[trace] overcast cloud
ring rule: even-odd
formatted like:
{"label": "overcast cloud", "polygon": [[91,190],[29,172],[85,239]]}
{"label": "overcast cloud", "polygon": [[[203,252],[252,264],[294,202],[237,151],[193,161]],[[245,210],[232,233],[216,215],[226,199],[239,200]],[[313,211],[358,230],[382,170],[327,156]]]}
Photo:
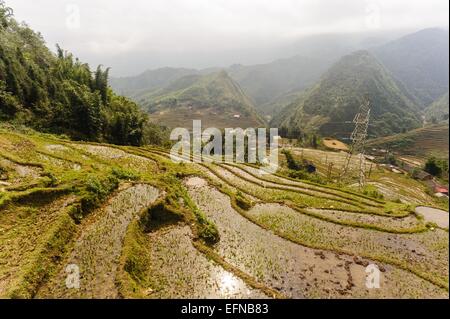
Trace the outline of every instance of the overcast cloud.
{"label": "overcast cloud", "polygon": [[7,5],[13,7],[17,20],[25,21],[34,29],[42,32],[51,50],[56,43],[93,65],[103,63],[113,67],[113,74],[119,75],[138,73],[143,68],[153,68],[162,66],[207,67],[235,62],[246,63],[264,62],[274,56],[276,49],[305,36],[323,33],[376,32],[402,30],[417,30],[428,27],[448,27],[449,13],[449,0],[275,0],[121,0],[6,0]]}

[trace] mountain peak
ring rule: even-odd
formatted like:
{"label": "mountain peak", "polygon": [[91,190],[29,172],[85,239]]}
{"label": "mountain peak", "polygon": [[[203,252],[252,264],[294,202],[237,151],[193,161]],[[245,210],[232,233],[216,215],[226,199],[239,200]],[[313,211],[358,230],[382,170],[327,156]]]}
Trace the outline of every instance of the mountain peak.
{"label": "mountain peak", "polygon": [[146,92],[137,97],[141,102],[142,106],[147,109],[152,119],[170,127],[188,127],[192,126],[192,120],[197,119],[202,120],[203,125],[221,128],[228,127],[255,127],[264,126],[264,122],[257,114],[254,106],[252,102],[245,94],[237,83],[230,77],[226,71],[222,70],[217,72],[204,75],[197,74],[184,76],[172,82],[164,88],[151,92]]}
{"label": "mountain peak", "polygon": [[300,96],[298,100],[287,107],[287,111],[274,120],[274,124],[283,127],[296,127],[302,131],[318,131],[324,135],[334,135],[338,137],[348,137],[354,126],[348,124],[353,119],[364,99],[368,96],[371,102],[372,125],[369,132],[374,135],[385,135],[391,133],[413,128],[419,126],[420,120],[417,116],[417,107],[404,94],[402,90],[384,67],[369,51],[360,50],[343,57],[337,62],[323,75],[321,80],[312,88]]}
{"label": "mountain peak", "polygon": [[449,34],[447,30],[436,28],[428,28],[405,36],[399,39],[390,42],[373,50],[378,59],[391,71],[397,80],[401,82],[407,87],[411,94],[423,109],[445,93],[449,87]]}

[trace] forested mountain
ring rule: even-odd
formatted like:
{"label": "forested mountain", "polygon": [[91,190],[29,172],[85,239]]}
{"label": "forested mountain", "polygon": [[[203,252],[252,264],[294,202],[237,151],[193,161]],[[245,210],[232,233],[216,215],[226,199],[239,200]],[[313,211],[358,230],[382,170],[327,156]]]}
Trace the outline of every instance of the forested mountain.
{"label": "forested mountain", "polygon": [[281,127],[281,131],[288,135],[292,132],[319,132],[324,135],[333,135],[339,137],[348,137],[353,125],[345,122],[352,121],[360,105],[367,96],[371,102],[371,125],[369,131],[371,135],[379,136],[408,130],[420,126],[420,119],[418,107],[406,96],[403,88],[399,86],[382,64],[367,51],[359,51],[344,57],[331,67],[315,86],[301,94],[297,100],[289,105],[270,124]]}
{"label": "forested mountain", "polygon": [[12,15],[12,11],[0,3],[0,120],[27,125],[39,130],[69,135],[74,138],[123,144],[141,145],[147,139],[155,140],[154,136],[146,136],[147,129],[158,135],[156,127],[147,128],[147,115],[141,111],[135,103],[124,97],[114,94],[108,85],[108,77],[109,69],[103,69],[100,65],[93,73],[87,64],[81,62],[71,54],[58,47],[57,54],[53,54],[46,46],[43,37],[23,24],[17,23]]}
{"label": "forested mountain", "polygon": [[445,30],[435,28],[431,29],[426,29],[403,37],[373,50],[375,55],[393,74],[396,78],[405,84],[405,85],[418,101],[419,106],[423,109],[442,96],[449,88],[449,33]]}
{"label": "forested mountain", "polygon": [[174,81],[184,76],[194,74],[198,74],[198,71],[194,69],[178,68],[165,67],[153,70],[146,71],[136,76],[131,77],[111,78],[110,82],[111,86],[117,93],[126,95],[132,97],[138,95],[139,93],[146,92],[165,87]]}
{"label": "forested mountain", "polygon": [[[320,76],[332,63],[318,59],[296,56],[291,58],[277,60],[273,62],[265,64],[247,66],[236,64],[224,69],[234,81],[238,83],[249,97],[252,99],[258,112],[262,115],[272,116],[278,106],[284,106],[289,96],[289,92],[301,90],[313,84],[318,80]],[[171,68],[167,67],[153,70],[146,71],[134,77],[114,78],[111,79],[111,85],[116,92],[127,96],[136,101],[140,100],[147,93],[163,88],[187,75],[205,75],[220,72],[220,68],[212,68],[200,70],[181,68]]]}
{"label": "forested mountain", "polygon": [[227,70],[232,78],[239,83],[248,95],[253,98],[257,107],[258,111],[265,115],[273,115],[277,107],[277,99],[283,99],[292,91],[302,90],[315,83],[323,72],[329,67],[331,63],[325,60],[305,57],[301,56],[297,56],[290,58],[277,60],[271,63],[251,66],[233,65]]}
{"label": "forested mountain", "polygon": [[271,117],[282,110],[282,108],[292,102],[299,92],[313,85],[327,69],[343,56],[352,52],[384,44],[396,37],[398,33],[381,33],[322,34],[310,36],[302,39],[288,48],[283,54],[293,54],[290,58],[278,59],[270,63],[255,65],[234,65],[227,69],[231,77],[241,85],[244,90],[255,102],[256,108],[261,114]]}
{"label": "forested mountain", "polygon": [[425,109],[425,117],[427,122],[436,123],[443,122],[447,122],[448,124],[449,118],[449,92],[447,92],[437,100]]}
{"label": "forested mountain", "polygon": [[[0,33],[0,119],[32,126],[40,130],[66,134],[74,138],[138,145],[147,141],[158,142],[162,135],[157,127],[149,124],[146,112],[151,114],[152,122],[169,126],[190,126],[192,119],[202,119],[205,125],[219,127],[264,125],[263,115],[273,119],[271,124],[280,127],[284,133],[315,132],[326,135],[347,136],[353,126],[346,122],[351,121],[364,97],[368,96],[372,102],[372,117],[370,135],[381,136],[405,131],[419,126],[424,110],[428,121],[442,121],[448,113],[448,60],[448,32],[436,29],[423,30],[367,51],[359,51],[347,55],[336,62],[338,55],[363,45],[364,41],[332,41],[327,44],[319,39],[312,39],[310,44],[299,46],[299,55],[270,63],[250,66],[234,65],[220,72],[215,68],[200,70],[181,68],[163,68],[145,72],[135,77],[109,79],[109,69],[100,66],[94,71],[71,54],[59,48],[56,55],[49,51],[40,35],[24,25],[18,24],[7,9],[2,5]],[[109,84],[119,93],[132,98],[135,102],[114,93]],[[321,50],[327,46],[335,50]],[[140,110],[135,101],[145,110]]]}
{"label": "forested mountain", "polygon": [[[397,34],[375,33],[353,34],[329,34],[309,36],[298,41],[280,50],[279,55],[289,57],[278,59],[268,63],[248,65],[236,64],[224,69],[231,78],[237,82],[254,102],[256,109],[260,114],[270,118],[282,108],[291,102],[298,92],[314,84],[327,69],[342,56],[357,50],[383,44],[393,38]],[[162,68],[154,70],[150,70],[136,76],[120,78],[112,78],[111,83],[112,87],[119,93],[134,98],[139,94],[145,91],[150,91],[166,86],[172,81],[189,74],[205,74],[218,72],[221,68],[212,68],[199,70],[180,68]]]}
{"label": "forested mountain", "polygon": [[171,127],[181,126],[186,127],[192,127],[192,119],[201,119],[205,125],[223,128],[225,127],[264,126],[264,122],[257,114],[252,102],[245,94],[237,83],[231,79],[225,71],[204,75],[189,75],[172,82],[167,86],[161,89],[141,94],[135,97],[146,111],[152,114],[152,118],[159,122]]}

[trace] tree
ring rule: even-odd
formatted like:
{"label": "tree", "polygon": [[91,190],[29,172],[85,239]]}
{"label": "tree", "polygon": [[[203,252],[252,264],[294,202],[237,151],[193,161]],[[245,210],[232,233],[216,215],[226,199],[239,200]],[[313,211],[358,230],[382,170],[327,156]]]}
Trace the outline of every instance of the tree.
{"label": "tree", "polygon": [[313,148],[317,148],[318,146],[317,138],[316,134],[313,134],[311,140],[311,145]]}
{"label": "tree", "polygon": [[286,157],[287,165],[289,169],[299,171],[297,170],[302,170],[302,165],[296,160],[295,159],[290,151],[286,150],[283,150],[282,152],[285,156]]}
{"label": "tree", "polygon": [[412,172],[411,173],[411,177],[415,179],[417,179],[421,170],[418,168],[413,168]]}
{"label": "tree", "polygon": [[12,10],[6,7],[3,0],[0,0],[0,119],[15,122],[51,133],[64,134],[76,139],[80,139],[130,145],[141,145],[145,142],[163,143],[166,139],[164,134],[157,125],[145,130],[148,116],[133,102],[123,97],[117,96],[108,85],[109,68],[103,69],[101,65],[92,73],[88,65],[57,45],[55,54],[46,47],[42,36],[31,29],[25,24],[16,22],[12,16]]}
{"label": "tree", "polygon": [[108,99],[108,81],[110,68],[108,68],[104,71],[102,71],[102,67],[103,66],[99,65],[95,73],[94,82],[94,89],[99,91],[102,98],[103,103],[107,105]]}
{"label": "tree", "polygon": [[13,12],[12,8],[6,6],[4,1],[2,0],[0,0],[0,28],[7,28],[9,23],[10,18],[13,16]]}
{"label": "tree", "polygon": [[442,167],[438,164],[440,164],[436,158],[434,157],[430,157],[425,164],[424,169],[425,171],[434,176],[440,176],[442,173]]}
{"label": "tree", "polygon": [[280,136],[283,137],[288,137],[288,131],[287,127],[283,126],[280,129]]}

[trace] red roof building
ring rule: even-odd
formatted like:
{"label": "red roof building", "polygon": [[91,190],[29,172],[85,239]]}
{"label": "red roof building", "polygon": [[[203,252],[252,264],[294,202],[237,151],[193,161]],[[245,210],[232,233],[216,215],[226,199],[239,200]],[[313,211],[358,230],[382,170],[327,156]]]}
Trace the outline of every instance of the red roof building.
{"label": "red roof building", "polygon": [[444,187],[436,186],[435,189],[435,193],[439,193],[443,194],[448,195],[449,193],[448,189]]}

